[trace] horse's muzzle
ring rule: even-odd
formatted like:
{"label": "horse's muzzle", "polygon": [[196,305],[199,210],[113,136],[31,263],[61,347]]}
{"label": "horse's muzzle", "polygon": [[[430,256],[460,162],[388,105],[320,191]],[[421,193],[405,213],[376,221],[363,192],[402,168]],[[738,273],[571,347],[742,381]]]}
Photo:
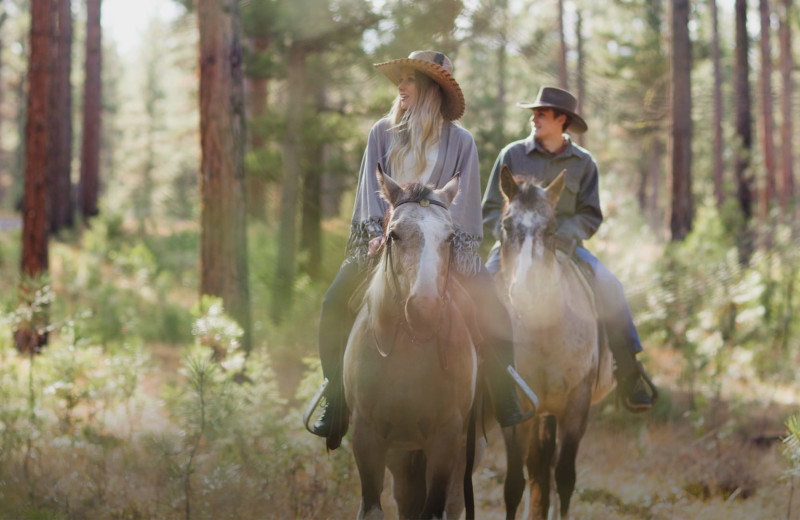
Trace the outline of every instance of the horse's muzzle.
{"label": "horse's muzzle", "polygon": [[416,337],[428,337],[433,335],[441,321],[441,316],[443,308],[442,299],[437,296],[431,295],[411,295],[406,302],[405,309],[406,319],[411,332]]}

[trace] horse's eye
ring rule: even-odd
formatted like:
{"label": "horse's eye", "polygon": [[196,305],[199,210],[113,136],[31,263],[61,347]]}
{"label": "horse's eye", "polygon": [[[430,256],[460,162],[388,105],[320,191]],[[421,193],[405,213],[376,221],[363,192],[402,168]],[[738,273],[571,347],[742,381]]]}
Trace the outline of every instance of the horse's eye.
{"label": "horse's eye", "polygon": [[507,219],[502,221],[502,227],[504,231],[509,232],[510,232],[512,228],[512,224],[511,220]]}
{"label": "horse's eye", "polygon": [[399,241],[400,239],[397,233],[393,230],[388,233],[388,240],[391,241]]}

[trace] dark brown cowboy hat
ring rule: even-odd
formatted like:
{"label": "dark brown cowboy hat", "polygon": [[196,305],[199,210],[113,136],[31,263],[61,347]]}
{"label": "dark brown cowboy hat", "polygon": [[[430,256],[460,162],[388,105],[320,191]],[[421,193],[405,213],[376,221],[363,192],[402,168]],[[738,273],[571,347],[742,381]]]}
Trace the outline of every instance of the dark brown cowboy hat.
{"label": "dark brown cowboy hat", "polygon": [[541,87],[534,102],[517,102],[518,107],[530,109],[545,108],[557,109],[571,116],[572,121],[568,128],[569,131],[578,134],[584,133],[588,130],[588,126],[581,116],[576,113],[577,101],[575,97],[567,91],[554,87]]}
{"label": "dark brown cowboy hat", "polygon": [[443,95],[442,115],[452,121],[462,117],[466,107],[464,96],[459,85],[452,75],[453,66],[451,60],[441,52],[426,50],[419,50],[411,53],[408,57],[375,64],[374,67],[380,71],[396,85],[399,81],[401,68],[406,67],[415,69],[425,74],[442,87]]}

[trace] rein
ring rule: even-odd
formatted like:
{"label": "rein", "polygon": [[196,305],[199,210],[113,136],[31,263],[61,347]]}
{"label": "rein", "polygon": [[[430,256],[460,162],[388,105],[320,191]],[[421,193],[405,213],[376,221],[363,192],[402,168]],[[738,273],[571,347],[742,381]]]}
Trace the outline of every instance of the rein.
{"label": "rein", "polygon": [[[386,240],[386,253],[387,261],[384,265],[384,271],[390,271],[395,296],[399,297],[400,293],[396,270],[394,268],[392,249],[393,240],[390,234]],[[453,253],[454,244],[451,240],[448,252],[447,268],[445,274],[445,281],[443,291],[443,295],[439,297],[439,303],[442,308],[446,308],[449,297],[449,284],[454,255]],[[423,207],[428,207],[434,205],[441,207],[449,211],[448,207],[444,204],[436,200],[426,199],[418,200],[413,198],[409,198],[400,201],[393,206],[396,208],[403,204],[414,202],[419,204]],[[415,336],[407,320],[404,318],[402,323],[408,335],[413,343],[422,343],[430,341],[435,338],[437,333],[435,331],[430,337],[422,338]]]}

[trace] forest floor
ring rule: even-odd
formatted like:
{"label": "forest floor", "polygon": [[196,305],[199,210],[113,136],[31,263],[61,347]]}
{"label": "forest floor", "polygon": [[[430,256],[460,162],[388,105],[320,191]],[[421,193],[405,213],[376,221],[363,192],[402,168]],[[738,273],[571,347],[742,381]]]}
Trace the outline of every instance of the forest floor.
{"label": "forest floor", "polygon": [[[635,415],[616,407],[613,393],[593,408],[588,428],[580,448],[577,465],[577,483],[570,514],[572,519],[653,519],[694,519],[725,520],[800,519],[800,492],[793,493],[794,483],[785,476],[787,463],[782,454],[786,418],[797,411],[797,388],[775,390],[739,388],[743,395],[752,395],[751,400],[737,396],[706,398],[704,406],[693,406],[689,395],[677,389],[676,355],[660,353],[649,361],[651,371],[662,395],[657,407],[647,413]],[[476,500],[476,519],[504,519],[503,484],[506,464],[504,446],[499,430],[489,430],[487,450],[473,477]],[[320,511],[317,518],[353,518],[358,510],[359,496],[338,501],[339,510]],[[396,508],[390,494],[390,478],[387,473],[383,502],[387,520],[397,519]],[[789,393],[789,403],[776,403],[774,396]],[[325,456],[324,445],[320,439],[318,456]],[[347,438],[341,450],[351,452]],[[527,518],[519,511],[517,518]]]}

